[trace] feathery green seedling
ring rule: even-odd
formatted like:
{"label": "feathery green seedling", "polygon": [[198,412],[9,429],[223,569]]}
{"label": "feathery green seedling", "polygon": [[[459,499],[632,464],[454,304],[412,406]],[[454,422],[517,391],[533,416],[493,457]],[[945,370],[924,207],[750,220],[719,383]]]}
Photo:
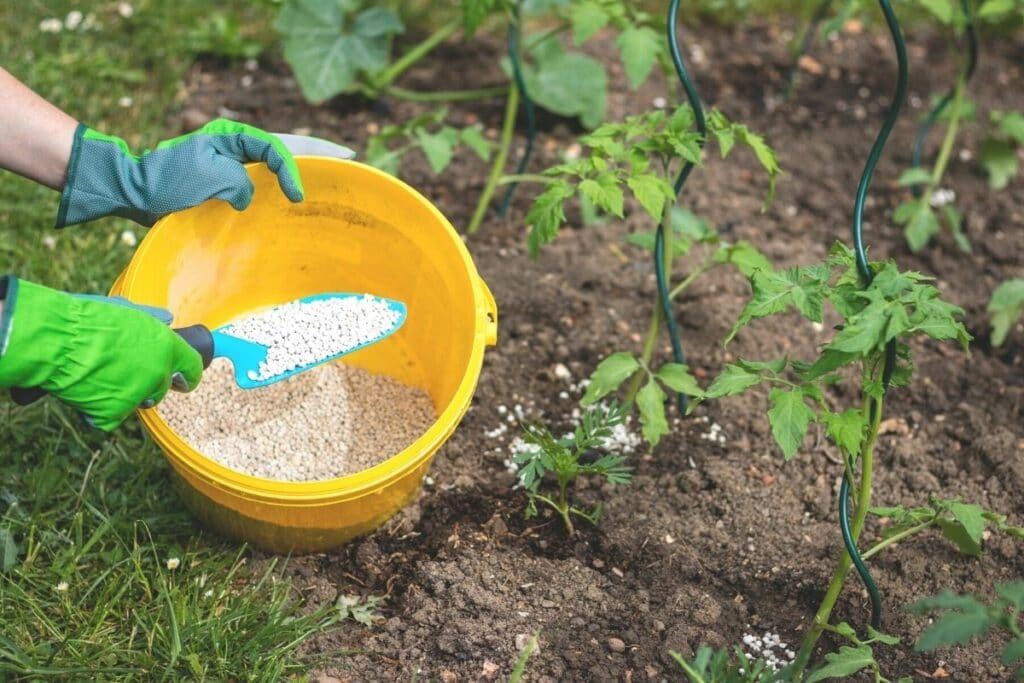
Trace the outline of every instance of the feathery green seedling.
{"label": "feathery green seedling", "polygon": [[[756,271],[751,278],[752,296],[727,339],[727,343],[754,320],[795,310],[812,322],[822,324],[827,301],[843,321],[812,363],[785,358],[768,361],[739,360],[729,364],[696,401],[738,394],[758,386],[767,386],[771,405],[768,416],[774,438],[788,461],[796,454],[812,422],[824,425],[827,438],[837,446],[846,460],[846,478],[857,483],[856,506],[849,533],[856,544],[870,511],[893,520],[880,541],[861,556],[864,561],[890,545],[935,526],[965,554],[979,553],[986,523],[1019,537],[1024,531],[1006,524],[1006,518],[958,501],[931,500],[931,506],[907,511],[902,508],[871,509],[874,454],[889,375],[893,387],[908,385],[913,371],[909,342],[916,338],[957,341],[965,350],[971,338],[958,318],[963,310],[942,300],[938,291],[922,274],[899,271],[894,262],[872,262],[873,282],[863,289],[852,250],[837,243],[826,263],[780,271]],[[854,561],[844,549],[826,593],[795,661],[797,674],[803,671],[822,632],[834,629],[828,619]],[[860,405],[842,410],[833,406],[829,388],[858,377]],[[895,343],[895,355],[887,356],[889,343]]]}
{"label": "feathery green seedling", "polygon": [[[759,269],[770,269],[770,264],[752,244],[742,241],[732,244],[724,242],[708,224],[676,206],[676,195],[672,183],[682,163],[701,163],[701,136],[695,129],[695,113],[689,105],[682,105],[673,112],[656,111],[603,125],[580,140],[586,152],[580,158],[552,167],[540,175],[520,176],[522,180],[546,183],[526,218],[531,228],[528,239],[531,254],[536,257],[541,247],[555,239],[565,221],[565,204],[575,198],[585,198],[604,213],[620,218],[624,217],[626,191],[630,192],[648,216],[665,228],[664,252],[665,271],[670,279],[674,260],[695,250],[700,256],[694,271],[667,292],[670,301],[678,297],[701,275],[720,265],[732,264],[747,276]],[[650,366],[662,318],[660,295],[656,292],[654,310],[640,357],[623,352],[610,355],[596,368],[583,404],[593,404],[633,377],[626,403],[635,403],[640,413],[644,436],[653,447],[669,431],[664,404],[668,396],[660,385],[685,395],[697,390],[684,365],[671,362],[656,370]],[[769,176],[769,202],[779,168],[773,151],[760,136],[716,111],[707,116],[708,133],[718,144],[723,159],[739,144],[749,146]],[[656,232],[633,233],[627,240],[642,248],[654,249]]]}
{"label": "feathery green seedling", "polygon": [[692,660],[686,660],[679,652],[671,651],[670,655],[685,673],[690,683],[774,683],[782,681],[781,674],[774,671],[762,660],[750,658],[738,645],[731,650],[724,648],[716,651],[706,646],[701,646]]}
{"label": "feathery green seedling", "polygon": [[959,644],[966,644],[995,630],[1006,632],[1010,639],[1002,650],[1001,663],[1016,670],[1015,678],[1024,681],[1024,625],[1021,620],[1024,609],[1024,580],[996,586],[996,596],[987,604],[970,595],[959,595],[947,590],[936,596],[923,599],[910,606],[911,612],[922,613],[938,612],[940,616],[922,633],[915,647],[919,651],[927,652],[942,647]]}
{"label": "feathery green seedling", "polygon": [[[569,498],[569,487],[578,476],[597,475],[612,484],[628,484],[632,478],[632,468],[626,464],[626,456],[608,453],[589,461],[581,460],[592,451],[600,450],[604,441],[612,435],[612,430],[625,422],[627,413],[623,407],[615,404],[596,406],[585,412],[573,433],[561,439],[556,438],[545,425],[524,425],[525,440],[530,447],[515,454],[512,460],[519,466],[518,477],[528,496],[526,518],[538,515],[537,502],[548,505],[558,513],[570,535],[574,533],[573,516],[579,517],[593,524],[597,524],[601,511],[600,505],[589,511],[573,505]],[[553,496],[540,492],[547,474],[552,474],[556,481],[557,493]]]}

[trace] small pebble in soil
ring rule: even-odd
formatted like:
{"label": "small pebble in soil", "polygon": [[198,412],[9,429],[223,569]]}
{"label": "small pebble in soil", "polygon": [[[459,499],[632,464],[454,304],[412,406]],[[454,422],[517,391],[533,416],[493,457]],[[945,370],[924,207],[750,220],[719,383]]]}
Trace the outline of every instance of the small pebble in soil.
{"label": "small pebble in soil", "polygon": [[200,386],[188,394],[171,394],[158,406],[159,413],[179,436],[199,452],[225,466],[249,475],[280,481],[314,481],[335,478],[367,469],[405,449],[425,432],[436,418],[430,397],[419,388],[406,386],[391,378],[338,363],[319,366],[291,378],[260,389],[244,390],[236,386],[231,363],[217,358],[203,376]]}
{"label": "small pebble in soil", "polygon": [[608,639],[607,644],[610,651],[617,653],[621,653],[625,652],[626,647],[624,641],[619,638],[613,637]]}

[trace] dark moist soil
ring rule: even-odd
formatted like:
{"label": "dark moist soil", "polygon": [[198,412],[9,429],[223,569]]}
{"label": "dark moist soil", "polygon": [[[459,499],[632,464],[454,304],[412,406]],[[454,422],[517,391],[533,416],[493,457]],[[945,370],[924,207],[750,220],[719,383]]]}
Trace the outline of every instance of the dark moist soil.
{"label": "dark moist soil", "polygon": [[[500,305],[501,342],[488,353],[474,406],[436,459],[419,501],[371,536],[325,555],[294,559],[288,570],[313,606],[346,594],[387,594],[382,621],[369,628],[353,623],[310,645],[314,651],[353,650],[358,654],[334,655],[317,674],[352,681],[430,680],[461,681],[507,678],[525,636],[540,631],[540,649],[527,666],[531,681],[629,681],[682,679],[668,651],[690,655],[702,644],[721,647],[740,642],[745,633],[777,632],[795,651],[842,548],[833,501],[841,469],[834,449],[817,432],[787,465],[770,437],[762,394],[715,402],[679,423],[652,456],[635,456],[636,481],[623,489],[581,482],[577,497],[606,505],[601,523],[569,539],[553,517],[523,520],[524,498],[504,464],[516,427],[495,439],[484,435],[505,421],[498,408],[521,404],[527,413],[564,425],[576,401],[558,397],[570,388],[552,369],[564,363],[577,383],[611,350],[638,350],[652,302],[654,281],[647,255],[621,241],[626,232],[651,227],[638,211],[598,229],[567,229],[536,263],[525,256],[523,219],[531,192],[520,190],[506,221],[492,215],[468,245]],[[908,164],[914,129],[930,94],[944,89],[955,70],[941,36],[911,32],[911,98],[876,174],[865,226],[872,254],[936,276],[945,296],[964,307],[975,342],[968,356],[952,346],[925,342],[914,349],[918,372],[911,387],[892,392],[878,449],[875,505],[916,504],[933,495],[975,502],[1024,524],[1023,330],[1019,324],[1001,350],[990,347],[984,306],[998,282],[1024,273],[1024,195],[1020,179],[1002,193],[990,193],[976,161],[963,161],[958,150],[979,148],[979,128],[969,124],[943,184],[955,190],[975,252],[966,256],[945,233],[919,256],[911,254],[890,214],[906,193],[892,182]],[[708,27],[686,29],[690,63],[704,101],[768,136],[785,170],[774,205],[762,214],[763,178],[749,155],[737,154],[725,164],[712,155],[691,180],[683,203],[712,220],[728,239],[750,239],[781,266],[820,260],[836,239],[848,240],[853,191],[894,85],[895,64],[887,34],[851,31],[812,51],[822,73],[801,72],[797,94],[788,104],[777,100],[786,66],[785,35],[769,25],[734,30]],[[341,98],[316,108],[305,104],[286,67],[272,59],[249,72],[243,65],[197,64],[189,80],[186,108],[173,125],[191,128],[220,113],[276,131],[303,130],[361,148],[373,128],[425,110],[420,105]],[[928,622],[905,611],[913,600],[947,589],[991,595],[994,584],[1024,577],[1022,544],[994,533],[980,559],[964,558],[932,531],[879,556],[872,568],[886,605],[884,629],[911,644]],[[677,308],[682,334],[694,372],[709,379],[732,357],[808,356],[829,335],[795,319],[758,323],[724,350],[721,342],[744,303],[749,287],[739,275],[721,268],[698,282]],[[919,655],[908,646],[878,649],[887,675],[967,681],[1007,681],[1012,674],[998,664],[1001,636],[980,643]],[[417,154],[407,159],[400,175],[435,202],[457,227],[467,224],[488,167],[463,153],[439,179]],[[498,40],[444,47],[434,65],[414,68],[401,83],[411,88],[484,86],[500,81]],[[987,41],[970,93],[981,109],[1024,109],[1021,83],[1024,43]],[[613,62],[609,117],[643,111],[665,92],[665,80],[655,78],[639,92],[628,91],[618,64]],[[570,122],[544,116],[532,170],[554,162],[576,134]],[[852,577],[832,617],[862,626],[870,615],[867,595]],[[450,109],[454,125],[481,121],[494,135],[504,107],[500,99]],[[712,422],[720,424],[725,444],[702,439]],[[593,54],[616,54],[610,42],[596,40]],[[876,538],[881,528],[872,522],[864,539]]]}

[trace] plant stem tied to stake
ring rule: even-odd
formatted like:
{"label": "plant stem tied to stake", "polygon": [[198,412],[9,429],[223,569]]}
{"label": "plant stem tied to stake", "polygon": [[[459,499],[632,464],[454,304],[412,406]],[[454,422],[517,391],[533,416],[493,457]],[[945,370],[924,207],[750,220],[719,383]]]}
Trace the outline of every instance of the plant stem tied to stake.
{"label": "plant stem tied to stake", "polygon": [[[517,4],[515,15],[508,28],[508,47],[509,59],[515,85],[519,92],[527,118],[527,137],[525,150],[516,170],[516,176],[524,173],[532,153],[536,134],[536,116],[534,103],[530,97],[523,76],[519,51],[520,33],[519,29],[520,19],[520,10]],[[498,214],[502,219],[506,214],[517,186],[513,181],[506,190]]]}
{"label": "plant stem tied to stake", "polygon": [[[870,417],[870,428],[866,444],[861,453],[861,478],[854,519],[850,524],[848,502],[851,486],[851,472],[855,463],[850,462],[844,475],[839,496],[840,524],[846,549],[836,568],[831,582],[796,659],[797,673],[802,672],[809,661],[818,640],[828,625],[829,618],[850,567],[855,565],[871,596],[872,604],[872,627],[881,629],[881,601],[878,591],[857,549],[856,544],[863,526],[870,504],[873,451],[878,432],[882,409],[882,400],[869,400],[865,405]],[[884,122],[871,150],[858,187],[854,209],[853,226],[853,241],[858,271],[865,287],[871,284],[873,275],[869,266],[863,238],[863,214],[866,197],[875,168],[898,116],[907,91],[908,70],[906,49],[898,20],[888,0],[878,0],[891,33],[897,56],[898,75],[896,92]],[[888,386],[895,366],[896,356],[895,339],[887,345],[882,380],[883,388]]]}

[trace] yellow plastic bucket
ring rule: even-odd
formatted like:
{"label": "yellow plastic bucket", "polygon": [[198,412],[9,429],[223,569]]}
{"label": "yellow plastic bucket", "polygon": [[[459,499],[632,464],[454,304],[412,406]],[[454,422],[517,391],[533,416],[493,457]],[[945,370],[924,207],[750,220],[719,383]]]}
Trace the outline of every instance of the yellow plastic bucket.
{"label": "yellow plastic bucket", "polygon": [[323,291],[366,292],[406,302],[409,313],[405,327],[388,339],[345,357],[343,362],[423,388],[432,399],[438,418],[431,428],[406,449],[371,469],[333,480],[296,483],[260,479],[225,468],[192,448],[169,427],[156,409],[139,411],[143,425],[174,467],[186,505],[211,529],[275,552],[308,552],[332,548],[378,527],[415,495],[435,453],[453,432],[469,406],[480,373],[485,347],[497,343],[497,313],[494,299],[476,269],[459,235],[441,213],[416,191],[395,178],[360,163],[315,157],[298,159],[306,195],[304,203],[292,204],[278,191],[276,178],[260,164],[248,167],[257,192],[250,209],[237,213],[225,202],[215,201],[163,218],[147,235],[111,291],[134,301],[168,308],[176,315],[175,327],[201,323],[213,328],[252,311]]}

